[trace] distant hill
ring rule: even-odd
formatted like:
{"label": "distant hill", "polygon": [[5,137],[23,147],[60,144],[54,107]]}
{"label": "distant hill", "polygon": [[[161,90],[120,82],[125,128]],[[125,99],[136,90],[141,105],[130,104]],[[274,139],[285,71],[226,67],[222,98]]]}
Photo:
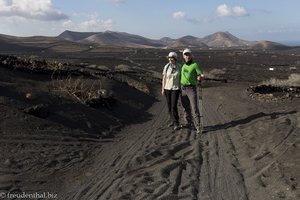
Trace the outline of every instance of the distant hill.
{"label": "distant hill", "polygon": [[263,49],[280,50],[284,50],[291,49],[291,47],[289,46],[284,45],[279,43],[268,41],[261,41],[257,42],[253,45],[252,46],[253,49]]}
{"label": "distant hill", "polygon": [[207,48],[209,47],[198,38],[193,36],[185,36],[178,39],[172,41],[174,42],[168,44],[167,47],[172,48],[177,48],[190,47]]}
{"label": "distant hill", "polygon": [[270,41],[249,41],[240,39],[228,32],[217,32],[207,36],[200,38],[194,36],[188,35],[177,39],[173,39],[168,37],[164,37],[158,40],[151,39],[137,35],[123,32],[106,31],[104,32],[82,32],[68,31],[68,30],[55,37],[38,36],[30,37],[19,37],[4,35],[0,35],[0,43],[7,45],[12,44],[18,44],[28,45],[32,44],[37,47],[40,44],[61,43],[72,42],[73,44],[85,44],[109,46],[141,48],[186,48],[184,47],[205,49],[212,48],[251,48],[258,49],[281,50],[285,50],[293,47],[291,47]]}
{"label": "distant hill", "polygon": [[240,39],[234,36],[228,32],[216,32],[216,33],[209,35],[199,40],[202,42],[206,44],[207,46],[212,47],[237,47],[250,46],[254,44],[254,42],[243,40]]}
{"label": "distant hill", "polygon": [[59,38],[63,38],[63,39],[75,42],[82,40],[95,34],[98,34],[95,32],[79,32],[69,31],[67,30],[65,31],[58,36]]}
{"label": "distant hill", "polygon": [[130,34],[123,32],[115,32],[109,31],[93,33],[85,33],[66,31],[61,34],[58,37],[62,38],[76,42],[90,44],[108,45],[115,46],[136,47],[164,47],[163,43],[158,40],[154,40],[143,37],[138,35]]}
{"label": "distant hill", "polygon": [[166,46],[167,46],[172,43],[176,41],[177,40],[168,37],[164,37],[160,39],[161,42]]}
{"label": "distant hill", "polygon": [[46,50],[55,52],[60,51],[64,51],[65,48],[69,51],[79,51],[83,49],[87,49],[86,45],[85,45],[78,43],[59,37],[36,36],[26,37],[19,37],[0,34],[0,51],[8,53],[25,52],[29,53],[30,51],[31,53],[38,52],[42,52]]}
{"label": "distant hill", "polygon": [[228,32],[217,32],[207,36],[200,38],[194,36],[188,35],[177,39],[173,39],[168,37],[164,37],[159,40],[155,40],[136,35],[123,32],[115,32],[111,31],[99,32],[80,32],[66,31],[61,34],[58,37],[75,42],[87,44],[92,44],[129,47],[144,48],[150,47],[155,48],[165,47],[163,48],[182,48],[186,47],[207,49],[208,48],[231,48],[240,47],[260,49],[270,49],[275,48],[276,50],[290,48],[286,46],[278,43],[267,42],[265,41],[248,41],[240,39]]}

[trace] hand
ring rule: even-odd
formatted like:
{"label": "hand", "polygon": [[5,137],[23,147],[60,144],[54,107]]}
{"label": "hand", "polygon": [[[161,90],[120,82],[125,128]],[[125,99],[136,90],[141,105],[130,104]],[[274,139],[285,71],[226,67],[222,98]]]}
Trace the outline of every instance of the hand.
{"label": "hand", "polygon": [[163,97],[165,93],[163,89],[161,92]]}
{"label": "hand", "polygon": [[201,75],[197,76],[197,80],[200,81],[204,80],[204,74],[199,74]]}

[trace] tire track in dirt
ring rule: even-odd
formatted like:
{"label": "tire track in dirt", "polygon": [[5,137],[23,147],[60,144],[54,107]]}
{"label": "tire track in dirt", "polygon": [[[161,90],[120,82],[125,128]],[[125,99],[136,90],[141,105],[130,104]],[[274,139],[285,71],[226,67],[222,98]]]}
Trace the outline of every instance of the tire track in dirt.
{"label": "tire track in dirt", "polygon": [[[152,129],[142,129],[144,125],[141,125],[135,129],[139,130],[132,130],[136,128],[130,127],[122,131],[122,135],[130,137],[130,132],[135,132],[136,134],[130,138],[120,138],[120,144],[116,145],[109,145],[98,154],[104,156],[99,158],[99,164],[95,165],[95,170],[100,171],[98,178],[97,173],[93,180],[90,180],[87,186],[81,188],[81,190],[73,196],[69,197],[69,199],[81,199],[83,198],[88,199],[92,199],[98,196],[109,196],[111,186],[112,187],[117,187],[113,185],[119,185],[121,180],[124,175],[125,171],[129,164],[128,164],[142,147],[145,146],[146,141],[148,141],[151,136]],[[155,127],[160,121],[158,117],[156,120],[150,122],[150,127]],[[160,109],[160,113],[164,110]]]}
{"label": "tire track in dirt", "polygon": [[220,199],[245,200],[249,199],[248,193],[245,181],[245,176],[239,155],[244,154],[250,154],[244,149],[238,149],[235,145],[237,140],[243,140],[242,133],[232,139],[231,135],[232,127],[222,126],[230,121],[230,117],[219,112],[217,104],[221,102],[209,99],[215,96],[206,94],[204,88],[204,119],[205,131],[203,135],[199,136],[192,130],[185,128],[175,131],[167,127],[167,122],[168,116],[164,99],[160,99],[149,111],[153,116],[152,119],[144,123],[125,128],[116,140],[119,140],[102,148],[96,161],[93,169],[86,169],[93,174],[88,180],[80,181],[77,187],[69,192],[70,196],[65,196],[61,199],[177,199],[209,199],[213,200]]}
{"label": "tire track in dirt", "polygon": [[[103,145],[93,167],[82,172],[91,174],[88,178],[75,180],[76,184],[67,189],[68,193],[60,199],[177,199],[224,199],[243,200],[252,199],[252,195],[249,196],[249,192],[253,192],[253,188],[248,188],[249,177],[260,176],[261,171],[247,172],[247,159],[256,156],[251,154],[251,144],[246,144],[246,139],[241,130],[246,127],[253,127],[255,122],[250,122],[231,125],[230,121],[236,122],[236,116],[227,115],[219,110],[220,106],[214,105],[221,103],[211,94],[206,94],[204,88],[204,117],[205,133],[200,136],[190,129],[185,128],[175,131],[167,127],[168,116],[165,101],[161,97],[149,111],[153,118],[144,123],[125,128],[114,140],[114,142]],[[278,151],[285,151],[284,142],[295,132],[293,125],[290,130],[283,138],[284,141],[277,141],[274,148]],[[260,170],[265,170],[271,165],[267,165]],[[270,155],[266,154],[261,159]],[[226,98],[231,99],[230,94]]]}
{"label": "tire track in dirt", "polygon": [[168,116],[164,99],[160,99],[158,103],[151,108],[150,112],[154,115],[153,119],[145,123],[126,128],[122,131],[122,135],[118,144],[109,144],[99,152],[99,156],[96,160],[92,178],[81,182],[75,190],[71,190],[64,196],[60,199],[196,199],[199,192],[200,182],[199,178],[202,161],[202,143],[198,135],[189,129],[183,128],[178,131],[172,131],[172,128],[167,128],[167,122]]}
{"label": "tire track in dirt", "polygon": [[[236,151],[235,147],[231,140],[226,128],[222,129],[215,128],[215,129],[205,131],[203,140],[205,145],[203,151],[203,164],[200,177],[201,183],[201,191],[197,199],[209,199],[213,200],[220,199],[231,199],[244,200],[248,199],[246,187],[244,181],[243,173],[239,169],[240,165],[239,161],[235,155]],[[205,94],[204,109],[204,123],[206,127],[218,127],[218,125],[229,121],[219,114],[217,105],[213,105],[212,102],[218,102],[210,100],[211,96]]]}
{"label": "tire track in dirt", "polygon": [[[290,152],[296,152],[299,141],[299,131],[297,119],[299,115],[296,111],[284,109],[284,107],[279,107],[275,110],[271,105],[254,102],[243,97],[242,98],[234,96],[236,92],[219,94],[221,90],[217,89],[210,92],[215,95],[206,95],[205,107],[206,136],[203,157],[204,159],[202,172],[202,176],[206,183],[202,183],[201,187],[203,191],[199,199],[272,199],[285,196],[288,199],[297,199],[297,194],[295,173],[293,167],[298,161],[295,159],[285,164],[286,156],[292,153]],[[224,192],[219,186],[226,188],[227,181],[232,185],[228,193]],[[218,103],[224,103],[225,106],[217,113],[218,109],[214,109]],[[219,173],[223,173],[225,177],[222,181]],[[219,164],[215,164],[218,159],[222,160]],[[214,101],[210,98],[220,99],[220,101]],[[226,106],[228,98],[231,105]],[[219,168],[223,168],[224,173],[220,171]],[[235,192],[235,185],[239,185]],[[244,112],[238,113],[239,109]],[[237,92],[241,92],[240,88]]]}
{"label": "tire track in dirt", "polygon": [[[67,171],[79,165],[80,166],[86,164],[84,158],[90,154],[94,147],[99,146],[99,141],[93,137],[88,137],[83,131],[77,130],[72,130],[50,123],[46,123],[42,119],[39,127],[32,124],[32,116],[27,116],[21,110],[7,106],[2,103],[0,110],[0,118],[6,117],[6,120],[0,121],[1,126],[0,130],[1,136],[0,142],[1,148],[1,154],[0,158],[2,165],[0,171],[0,190],[13,192],[18,191],[30,191],[35,188],[36,192],[47,191],[46,182],[52,182],[53,174],[59,170],[63,171]],[[27,126],[22,127],[22,123],[27,124]],[[22,128],[18,129],[19,125]],[[56,188],[50,188],[54,190]]]}
{"label": "tire track in dirt", "polygon": [[[245,185],[248,187],[249,199],[272,199],[279,195],[285,195],[287,199],[297,199],[295,189],[293,189],[295,183],[287,178],[291,176],[288,171],[283,170],[282,161],[285,158],[288,151],[292,151],[296,148],[294,144],[299,143],[297,136],[299,137],[299,132],[293,123],[286,123],[286,116],[282,116],[274,120],[264,120],[264,124],[261,124],[260,120],[256,120],[252,123],[256,126],[246,126],[233,128],[230,133],[236,135],[232,138],[234,143],[239,144],[242,140],[245,145],[239,145],[238,156],[242,159],[241,166],[245,179]],[[268,138],[269,143],[268,146],[257,144],[254,147],[253,144],[249,144],[249,135],[254,133],[268,135],[265,131],[269,132],[268,128],[269,124],[276,123],[278,127],[282,126],[282,129],[277,131],[270,131],[275,135],[281,135],[280,139],[273,141],[271,140],[275,138]],[[257,128],[261,127],[260,130]],[[244,132],[248,134],[243,134]],[[273,179],[273,181],[269,180]]]}

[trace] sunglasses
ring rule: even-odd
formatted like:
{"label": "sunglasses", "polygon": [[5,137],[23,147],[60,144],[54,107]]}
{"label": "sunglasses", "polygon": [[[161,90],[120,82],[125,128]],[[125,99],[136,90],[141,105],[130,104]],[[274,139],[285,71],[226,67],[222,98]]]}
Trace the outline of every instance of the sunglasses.
{"label": "sunglasses", "polygon": [[190,53],[186,53],[183,55],[187,56],[191,56],[191,54]]}

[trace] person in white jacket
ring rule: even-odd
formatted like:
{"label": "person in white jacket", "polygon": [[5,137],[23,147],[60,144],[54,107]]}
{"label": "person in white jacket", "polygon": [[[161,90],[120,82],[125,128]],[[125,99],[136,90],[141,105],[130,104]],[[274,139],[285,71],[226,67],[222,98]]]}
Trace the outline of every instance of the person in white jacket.
{"label": "person in white jacket", "polygon": [[172,120],[173,129],[178,131],[179,127],[179,123],[178,108],[177,106],[180,93],[180,80],[181,70],[180,65],[177,61],[177,54],[174,52],[170,52],[167,57],[168,58],[168,62],[164,67],[163,71],[162,88],[162,94],[166,97],[168,108],[169,115]]}

